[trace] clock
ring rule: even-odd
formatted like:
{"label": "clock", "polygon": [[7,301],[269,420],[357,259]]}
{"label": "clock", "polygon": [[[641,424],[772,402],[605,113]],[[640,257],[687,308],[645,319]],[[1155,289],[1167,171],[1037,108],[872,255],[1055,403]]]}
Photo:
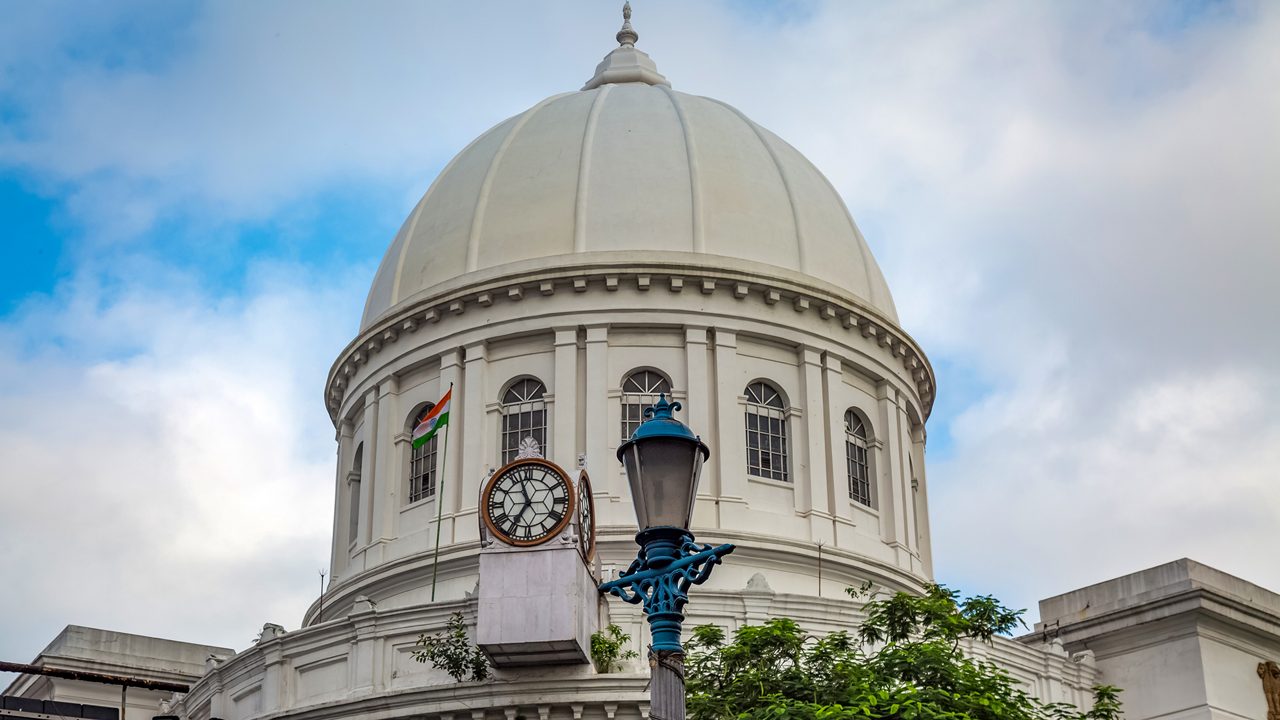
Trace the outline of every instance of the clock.
{"label": "clock", "polygon": [[518,459],[499,469],[488,481],[481,495],[482,515],[485,524],[491,533],[508,544],[518,546],[533,546],[545,542],[558,535],[572,520],[575,509],[574,491],[565,472],[555,464],[542,458]]}
{"label": "clock", "polygon": [[582,470],[578,478],[577,491],[578,504],[577,509],[581,547],[585,559],[589,561],[593,559],[595,548],[595,527],[594,506],[589,477],[586,470]]}

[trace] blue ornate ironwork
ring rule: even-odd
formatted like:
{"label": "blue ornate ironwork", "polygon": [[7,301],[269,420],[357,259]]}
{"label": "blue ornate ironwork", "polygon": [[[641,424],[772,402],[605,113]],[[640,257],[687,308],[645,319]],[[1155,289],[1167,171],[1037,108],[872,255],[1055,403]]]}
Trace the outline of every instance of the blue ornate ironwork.
{"label": "blue ornate ironwork", "polygon": [[599,586],[601,592],[615,595],[630,604],[641,604],[650,622],[653,652],[682,653],[681,631],[684,618],[683,609],[688,600],[688,591],[691,586],[703,583],[723,557],[736,549],[731,543],[717,546],[695,543],[691,533],[678,527],[652,527],[637,533],[636,541],[641,547],[639,554],[622,576]]}

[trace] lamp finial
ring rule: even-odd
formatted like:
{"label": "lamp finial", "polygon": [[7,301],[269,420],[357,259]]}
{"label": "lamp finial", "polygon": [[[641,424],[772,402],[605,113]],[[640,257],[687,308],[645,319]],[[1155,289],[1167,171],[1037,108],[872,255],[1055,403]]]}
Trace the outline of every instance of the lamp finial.
{"label": "lamp finial", "polygon": [[682,409],[681,403],[677,402],[668,402],[664,393],[660,393],[658,401],[652,406],[645,409],[643,413],[646,418],[657,419],[674,419],[673,413]]}

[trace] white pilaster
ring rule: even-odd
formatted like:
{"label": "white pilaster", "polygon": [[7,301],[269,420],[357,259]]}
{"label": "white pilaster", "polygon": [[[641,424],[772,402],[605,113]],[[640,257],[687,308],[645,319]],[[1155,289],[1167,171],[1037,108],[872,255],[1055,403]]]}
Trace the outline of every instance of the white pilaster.
{"label": "white pilaster", "polygon": [[400,417],[398,377],[391,375],[378,385],[378,418],[379,436],[373,512],[374,523],[372,536],[380,546],[394,539],[393,515],[398,511],[401,493],[402,469],[397,461],[398,452],[393,439],[395,434],[403,428],[404,420]]}
{"label": "white pilaster", "polygon": [[831,399],[832,393],[843,385],[843,364],[840,358],[828,352],[823,356],[823,369],[829,416],[826,433],[827,443],[826,451],[827,464],[830,469],[828,486],[829,500],[829,510],[838,523],[853,523],[853,512],[848,501],[848,486],[844,427],[843,422],[845,408],[833,405]]}
{"label": "white pilaster", "polygon": [[358,524],[358,544],[362,547],[367,546],[373,536],[372,532],[374,493],[376,478],[378,449],[380,445],[379,420],[379,393],[376,387],[369,390],[365,396],[364,419],[364,448],[362,458],[360,500],[360,510]]}
{"label": "white pilaster", "polygon": [[[684,415],[682,419],[699,436],[710,445],[716,440],[711,418],[713,400],[708,363],[708,328],[704,326],[685,325],[686,376],[688,385],[683,405]],[[704,470],[699,483],[698,501],[695,507],[694,525],[718,527],[719,519],[715,497],[719,494],[720,482],[715,463],[716,448],[712,447],[712,456]]]}
{"label": "white pilaster", "polygon": [[915,497],[912,485],[911,469],[908,457],[911,451],[909,424],[902,404],[906,400],[900,392],[893,406],[893,417],[891,431],[898,440],[897,457],[895,470],[898,474],[898,483],[901,487],[903,502],[902,508],[904,547],[910,552],[909,568],[916,572],[920,571],[918,552]]}
{"label": "white pilaster", "polygon": [[576,327],[555,327],[554,351],[555,355],[554,384],[555,406],[552,419],[554,424],[552,437],[553,461],[572,473],[576,469],[578,408],[579,404],[577,396],[578,359],[577,340],[578,332]]}
{"label": "white pilaster", "polygon": [[[466,395],[462,393],[462,350],[455,348],[442,353],[440,359],[440,382],[439,395],[442,396],[453,384],[454,392],[450,421],[445,431],[439,461],[444,465],[439,468],[438,501],[443,503],[442,513],[447,513],[442,522],[442,543],[458,542],[454,528],[453,515],[459,511],[462,505],[461,478],[463,427],[467,421],[463,404]],[[483,425],[482,418],[476,422]]]}
{"label": "white pilaster", "polygon": [[933,576],[932,558],[925,457],[926,446],[924,429],[922,425],[912,429],[912,453],[914,464],[916,485],[915,490],[918,544],[917,549],[920,556],[923,572],[928,578]]}
{"label": "white pilaster", "polygon": [[738,399],[744,388],[738,362],[736,333],[717,327],[714,332],[715,399],[717,420],[716,439],[713,455],[716,461],[713,470],[718,470],[721,492],[720,520],[722,528],[749,529],[745,515],[747,486],[743,411]]}
{"label": "white pilaster", "polygon": [[283,655],[283,642],[278,638],[264,642],[262,650],[263,662],[263,676],[261,693],[262,701],[262,711],[267,714],[280,710],[286,704],[285,679],[289,670]]}
{"label": "white pilaster", "polygon": [[797,512],[808,516],[810,521],[810,537],[812,541],[829,544],[833,541],[830,517],[830,483],[833,469],[828,463],[828,430],[831,411],[824,391],[822,359],[822,351],[811,347],[802,347],[800,353],[803,389],[805,444],[802,460],[805,466],[796,473],[795,503]]}
{"label": "white pilaster", "polygon": [[904,489],[902,459],[902,440],[899,423],[898,392],[888,382],[882,381],[877,386],[878,425],[883,428],[884,444],[875,448],[877,463],[877,480],[881,495],[880,514],[883,540],[895,548],[899,567],[910,567],[907,515],[910,511]]}
{"label": "white pilaster", "polygon": [[[485,415],[486,391],[487,348],[484,342],[466,345],[463,390],[463,421],[456,429],[465,429],[462,434],[461,471],[459,513],[475,512],[479,495],[489,458],[485,455],[490,440],[486,437],[488,426]],[[479,530],[469,530],[459,525],[457,531],[458,539],[471,539]]]}
{"label": "white pilaster", "polygon": [[592,480],[602,485],[596,485],[596,491],[606,490],[611,498],[626,498],[630,495],[623,486],[616,471],[617,460],[608,456],[609,431],[616,431],[615,426],[609,423],[608,402],[608,325],[598,325],[586,327],[585,387],[584,408],[587,466],[591,473]]}
{"label": "white pilaster", "polygon": [[350,492],[348,488],[349,477],[354,449],[352,424],[348,421],[344,420],[339,422],[336,434],[337,454],[336,462],[334,516],[330,573],[329,584],[333,584],[339,576],[344,574],[348,563],[347,549],[351,540],[348,535]]}

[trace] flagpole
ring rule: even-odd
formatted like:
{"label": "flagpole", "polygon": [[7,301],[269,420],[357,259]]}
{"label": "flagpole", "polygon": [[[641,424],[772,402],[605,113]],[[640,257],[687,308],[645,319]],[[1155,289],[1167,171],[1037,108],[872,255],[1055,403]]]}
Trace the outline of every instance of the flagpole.
{"label": "flagpole", "polygon": [[[440,476],[437,483],[436,494],[437,514],[435,548],[434,552],[431,595],[431,601],[435,602],[435,595],[441,534],[441,523],[443,503],[443,491],[445,483],[445,473],[447,458],[449,428],[452,424],[452,416],[445,424],[444,433],[444,447],[441,454]],[[451,402],[451,393],[454,385],[451,381],[449,392]]]}

